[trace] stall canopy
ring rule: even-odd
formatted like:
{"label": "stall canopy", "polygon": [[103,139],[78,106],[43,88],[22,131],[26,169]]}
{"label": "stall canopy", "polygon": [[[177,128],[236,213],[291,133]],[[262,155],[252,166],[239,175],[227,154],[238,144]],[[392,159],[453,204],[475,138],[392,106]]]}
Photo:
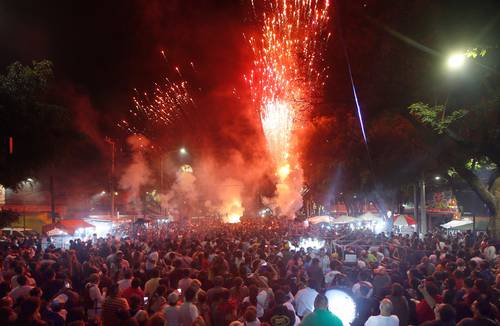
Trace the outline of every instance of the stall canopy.
{"label": "stall canopy", "polygon": [[401,226],[416,225],[416,221],[415,220],[412,216],[408,215],[403,215],[395,214],[394,216],[394,220],[393,225],[397,226]]}
{"label": "stall canopy", "polygon": [[311,224],[327,223],[331,223],[332,218],[330,216],[326,216],[327,215],[323,216],[316,216],[308,218],[308,222]]}
{"label": "stall canopy", "polygon": [[382,217],[379,215],[374,214],[370,212],[367,212],[358,217],[359,220],[362,221],[366,222],[373,221],[377,221],[382,220]]}
{"label": "stall canopy", "polygon": [[95,226],[83,220],[75,219],[63,219],[56,223],[50,224],[44,226],[42,232],[50,236],[51,235],[73,235],[77,229],[95,228]]}
{"label": "stall canopy", "polygon": [[344,215],[341,216],[333,220],[333,223],[336,224],[345,224],[354,223],[358,221],[355,217]]}
{"label": "stall canopy", "polygon": [[465,219],[461,220],[453,220],[444,224],[443,224],[440,226],[448,230],[461,230],[472,229],[473,223],[473,221],[469,219]]}

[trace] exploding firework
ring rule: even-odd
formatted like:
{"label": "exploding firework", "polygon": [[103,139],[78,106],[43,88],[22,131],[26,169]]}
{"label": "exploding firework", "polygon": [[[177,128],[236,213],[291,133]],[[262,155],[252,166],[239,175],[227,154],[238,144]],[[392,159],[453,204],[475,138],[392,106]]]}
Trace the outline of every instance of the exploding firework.
{"label": "exploding firework", "polygon": [[[279,179],[277,197],[284,193],[289,199],[278,198],[278,202],[296,200],[290,197],[300,197],[301,177],[291,180],[293,175],[301,175],[301,170],[298,164],[298,155],[292,147],[294,129],[311,107],[315,97],[320,94],[325,78],[327,78],[323,55],[330,35],[327,31],[329,0],[268,0],[263,3],[264,11],[262,18],[262,30],[259,37],[250,37],[249,42],[255,57],[253,64],[254,68],[245,79],[249,85],[252,100],[259,109],[263,131],[268,145],[268,149],[277,167],[276,172]],[[296,210],[296,205],[285,203],[277,206],[286,206]],[[252,11],[256,17],[257,8],[252,0]],[[281,212],[288,215],[294,212]]]}
{"label": "exploding firework", "polygon": [[[133,106],[129,111],[129,118],[118,122],[118,126],[130,133],[135,134],[149,134],[153,131],[165,129],[177,123],[183,119],[187,119],[188,112],[195,106],[195,102],[191,94],[189,83],[183,77],[179,68],[175,66],[176,75],[176,79],[165,76],[162,83],[155,83],[154,89],[151,93],[145,92],[141,93],[135,89],[136,95],[132,98]],[[190,66],[194,69],[193,62]],[[164,59],[166,55],[162,52]]]}

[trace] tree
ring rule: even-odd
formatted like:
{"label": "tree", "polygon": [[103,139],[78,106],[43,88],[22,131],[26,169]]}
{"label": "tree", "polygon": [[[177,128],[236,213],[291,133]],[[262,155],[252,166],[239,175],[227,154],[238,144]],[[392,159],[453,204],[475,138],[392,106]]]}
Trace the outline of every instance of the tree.
{"label": "tree", "polygon": [[[468,77],[475,81],[473,91],[461,90],[467,94],[462,98],[463,94],[458,94],[449,105],[436,105],[432,106],[421,102],[415,103],[409,106],[409,111],[422,131],[423,137],[429,148],[439,146],[439,160],[444,168],[450,169],[450,174],[456,174],[465,181],[488,207],[492,216],[490,225],[495,237],[500,240],[500,172],[498,168],[500,164],[500,81],[496,70],[498,55],[493,51],[489,51],[473,49],[467,52],[470,60],[475,59]],[[481,166],[488,166],[493,172],[491,177],[488,181],[481,180],[475,170]],[[458,108],[459,106],[466,107],[466,110]],[[471,87],[470,82],[466,87]]]}
{"label": "tree", "polygon": [[11,210],[0,210],[0,229],[8,226],[15,222],[19,219],[20,215],[19,213]]}
{"label": "tree", "polygon": [[[51,82],[53,78],[52,63],[46,60],[34,61],[31,66],[25,66],[18,62],[9,65],[5,74],[0,76],[0,184],[9,187],[15,188],[20,181],[32,176],[41,167],[54,162],[64,145],[75,133],[71,121],[71,115],[67,109],[47,102]],[[12,139],[13,151],[10,152],[10,139]]]}

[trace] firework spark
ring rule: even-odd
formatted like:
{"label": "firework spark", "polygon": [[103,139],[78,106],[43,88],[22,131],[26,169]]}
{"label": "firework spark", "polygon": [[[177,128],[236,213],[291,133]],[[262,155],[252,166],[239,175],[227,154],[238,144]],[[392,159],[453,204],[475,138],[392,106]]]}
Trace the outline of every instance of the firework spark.
{"label": "firework spark", "polygon": [[[329,0],[270,0],[265,2],[265,7],[269,9],[263,14],[262,35],[258,38],[250,37],[249,42],[255,55],[254,68],[245,78],[249,85],[253,102],[259,107],[263,128],[273,157],[277,164],[281,164],[288,154],[294,122],[298,120],[304,111],[308,110],[313,97],[320,92],[326,76],[326,68],[324,68],[324,54],[329,36],[327,31]],[[254,13],[256,6],[252,6]]]}
{"label": "firework spark", "polygon": [[[135,89],[136,94],[132,99],[134,105],[129,111],[129,119],[118,122],[117,125],[128,132],[133,134],[142,133],[148,133],[147,130],[153,130],[162,129],[162,127],[168,127],[176,123],[181,119],[186,118],[186,111],[195,106],[195,102],[192,96],[188,82],[183,77],[179,68],[175,67],[175,71],[179,80],[172,80],[166,76],[161,84],[155,83],[154,90],[150,93],[147,92],[141,93]],[[165,53],[162,50],[162,54],[166,61]],[[190,66],[194,67],[193,62]]]}
{"label": "firework spark", "polygon": [[[329,0],[264,0],[262,19],[262,29],[259,37],[250,37],[248,41],[254,54],[253,70],[245,77],[250,89],[252,100],[259,109],[263,131],[267,141],[269,151],[274,161],[279,181],[278,189],[282,188],[287,193],[300,194],[301,185],[295,180],[289,180],[292,173],[301,169],[298,165],[298,154],[292,148],[293,132],[297,124],[312,106],[313,98],[320,94],[326,75],[324,54],[330,34],[327,32]],[[252,12],[256,16],[257,8],[252,0]],[[289,185],[299,189],[289,189]]]}

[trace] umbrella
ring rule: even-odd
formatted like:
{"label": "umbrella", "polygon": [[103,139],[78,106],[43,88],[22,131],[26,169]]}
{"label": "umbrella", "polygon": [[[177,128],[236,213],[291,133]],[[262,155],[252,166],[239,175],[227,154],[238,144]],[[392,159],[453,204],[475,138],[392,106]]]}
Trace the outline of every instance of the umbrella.
{"label": "umbrella", "polygon": [[394,221],[393,225],[398,226],[402,226],[415,225],[416,223],[415,219],[412,216],[408,215],[394,215]]}

